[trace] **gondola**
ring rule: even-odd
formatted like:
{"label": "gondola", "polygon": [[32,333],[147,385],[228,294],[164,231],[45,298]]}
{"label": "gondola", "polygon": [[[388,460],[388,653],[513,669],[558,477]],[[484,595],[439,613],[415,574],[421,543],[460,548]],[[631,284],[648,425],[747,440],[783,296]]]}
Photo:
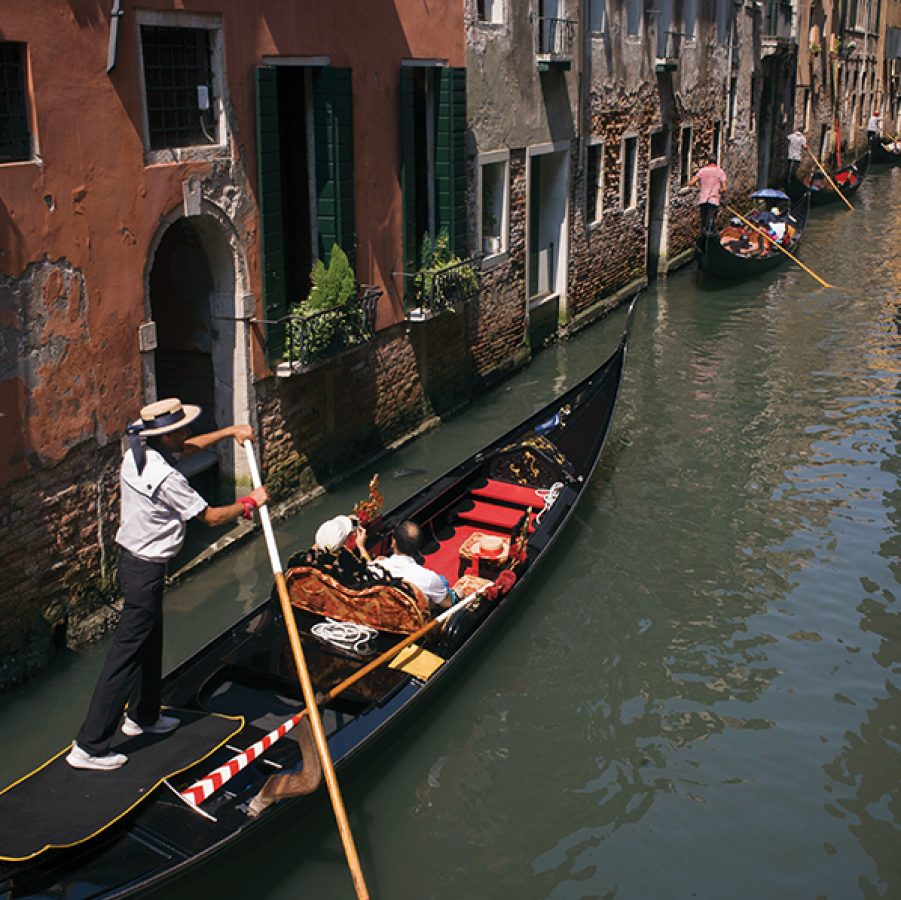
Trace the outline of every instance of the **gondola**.
{"label": "gondola", "polygon": [[[809,188],[811,193],[811,207],[817,207],[841,201],[838,195],[826,179],[817,177],[817,169],[803,181],[793,176],[786,190],[793,200],[799,200]],[[848,198],[859,189],[867,173],[871,159],[871,154],[869,149],[852,164],[841,169],[830,177],[838,184],[843,195]],[[813,180],[813,187],[808,183]]]}
{"label": "gondola", "polygon": [[[726,280],[735,280],[749,278],[774,268],[789,259],[785,254],[740,224],[729,223],[724,229],[703,236],[698,257],[699,269],[703,276]],[[810,205],[810,192],[805,192],[801,199],[791,207],[787,221],[792,230],[789,241],[783,246],[792,253],[797,249],[807,222]],[[752,252],[740,252],[730,249],[730,245],[736,246],[742,232],[747,232]],[[762,252],[758,247],[763,244]]]}
{"label": "gondola", "polygon": [[874,138],[871,145],[871,159],[873,164],[901,165],[901,141],[895,140],[890,143],[886,143],[882,140],[878,138]]}
{"label": "gondola", "polygon": [[[365,760],[367,752],[444,686],[452,685],[464,661],[489,648],[485,639],[510,609],[526,600],[533,573],[562,534],[589,483],[609,433],[621,385],[635,300],[618,347],[595,371],[542,409],[384,515],[379,512],[369,523],[366,545],[373,556],[385,549],[392,529],[409,518],[423,528],[425,563],[455,583],[482,584],[470,597],[476,597],[420,642],[430,661],[430,671],[382,665],[340,694],[334,694],[374,654],[403,642],[403,628],[374,635],[370,646],[340,646],[316,635],[314,627],[323,617],[294,608],[313,684],[323,699],[320,714],[338,776]],[[7,900],[28,897],[122,897],[156,887],[267,827],[275,816],[281,821],[313,810],[331,816],[322,800],[323,790],[259,805],[270,777],[304,775],[304,740],[293,732],[274,743],[222,787],[191,806],[183,798],[206,775],[256,745],[280,723],[303,710],[303,702],[279,606],[271,596],[164,678],[164,706],[184,721],[174,735],[207,724],[209,750],[203,760],[135,792],[141,799],[75,842],[70,820],[92,813],[83,796],[67,796],[65,779],[56,781],[51,810],[41,811],[48,830],[63,826],[68,839],[21,834],[35,828],[25,815],[10,823],[16,792],[59,766],[57,757],[0,794],[0,895]],[[120,789],[119,782],[146,753],[141,746],[121,747],[129,754],[129,764],[114,772],[90,773],[100,806]],[[306,558],[296,553],[284,570],[289,585]],[[465,555],[476,534],[491,553]],[[173,736],[158,739],[151,749],[162,751]]]}

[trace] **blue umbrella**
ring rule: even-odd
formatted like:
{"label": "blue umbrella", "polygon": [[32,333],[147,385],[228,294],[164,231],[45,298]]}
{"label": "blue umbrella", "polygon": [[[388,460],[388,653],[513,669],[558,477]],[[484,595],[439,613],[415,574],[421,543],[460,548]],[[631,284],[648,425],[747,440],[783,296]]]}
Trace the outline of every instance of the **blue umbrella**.
{"label": "blue umbrella", "polygon": [[755,191],[751,196],[754,198],[775,199],[788,201],[790,199],[788,195],[781,190],[769,188],[765,188]]}

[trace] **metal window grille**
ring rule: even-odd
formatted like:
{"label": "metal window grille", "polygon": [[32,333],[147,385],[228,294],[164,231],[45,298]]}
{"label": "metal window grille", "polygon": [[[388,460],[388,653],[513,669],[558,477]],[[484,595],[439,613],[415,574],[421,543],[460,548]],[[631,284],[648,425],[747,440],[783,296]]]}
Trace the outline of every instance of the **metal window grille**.
{"label": "metal window grille", "polygon": [[31,157],[30,137],[27,117],[24,72],[24,45],[19,43],[0,43],[0,163],[25,160]]}
{"label": "metal window grille", "polygon": [[[212,110],[212,76],[210,32],[204,29],[154,26],[142,26],[141,31],[150,144],[151,149],[204,145],[217,142],[215,116]],[[198,86],[205,86],[209,92],[211,109],[204,111],[199,108]]]}

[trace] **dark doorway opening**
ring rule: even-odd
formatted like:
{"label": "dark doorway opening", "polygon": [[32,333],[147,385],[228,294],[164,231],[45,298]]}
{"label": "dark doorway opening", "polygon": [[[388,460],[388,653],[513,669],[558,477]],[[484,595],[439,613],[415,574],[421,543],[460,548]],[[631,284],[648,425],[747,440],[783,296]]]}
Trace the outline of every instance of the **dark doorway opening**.
{"label": "dark doorway opening", "polygon": [[669,170],[667,166],[661,166],[650,171],[648,193],[647,276],[648,280],[654,280],[658,275],[664,236],[665,216],[669,176]]}
{"label": "dark doorway opening", "polygon": [[311,222],[311,164],[309,145],[312,118],[310,112],[310,72],[309,68],[284,66],[278,68],[277,78],[281,177],[282,189],[282,222],[284,238],[285,296],[288,304],[292,305],[307,297],[310,289],[310,274],[313,262],[313,238]]}

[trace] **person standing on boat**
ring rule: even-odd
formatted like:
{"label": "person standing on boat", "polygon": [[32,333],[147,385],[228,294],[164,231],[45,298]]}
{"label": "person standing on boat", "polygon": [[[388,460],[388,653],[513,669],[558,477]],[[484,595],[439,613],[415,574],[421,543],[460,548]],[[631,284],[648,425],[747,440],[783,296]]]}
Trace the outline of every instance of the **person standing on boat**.
{"label": "person standing on boat", "polygon": [[787,138],[788,146],[787,156],[788,160],[788,165],[787,179],[790,183],[796,174],[801,162],[803,150],[807,145],[806,137],[800,129],[796,128]]}
{"label": "person standing on boat", "polygon": [[110,752],[110,744],[119,726],[127,736],[169,733],[179,726],[179,719],[161,714],[162,649],[163,633],[162,603],[167,564],[182,547],[188,519],[197,518],[213,528],[240,517],[251,518],[254,510],[269,500],[264,486],[231,504],[212,508],[189,484],[186,477],[176,469],[178,457],[208,448],[223,440],[233,437],[239,444],[254,437],[249,425],[235,425],[203,435],[191,436],[190,424],[200,415],[200,408],[171,397],[143,407],[140,419],[127,428],[128,445],[120,469],[121,521],[115,540],[120,547],[119,580],[124,602],[118,626],[84,721],[65,760],[76,769],[114,770],[128,762],[125,754]]}
{"label": "person standing on boat", "polygon": [[690,179],[689,186],[700,185],[700,191],[698,201],[702,234],[706,234],[713,230],[722,194],[727,188],[727,179],[724,170],[718,166],[716,155],[711,153],[708,157],[708,162]]}
{"label": "person standing on boat", "polygon": [[879,109],[876,109],[870,117],[867,124],[867,137],[868,143],[872,144],[874,138],[881,134],[883,128],[883,124]]}

